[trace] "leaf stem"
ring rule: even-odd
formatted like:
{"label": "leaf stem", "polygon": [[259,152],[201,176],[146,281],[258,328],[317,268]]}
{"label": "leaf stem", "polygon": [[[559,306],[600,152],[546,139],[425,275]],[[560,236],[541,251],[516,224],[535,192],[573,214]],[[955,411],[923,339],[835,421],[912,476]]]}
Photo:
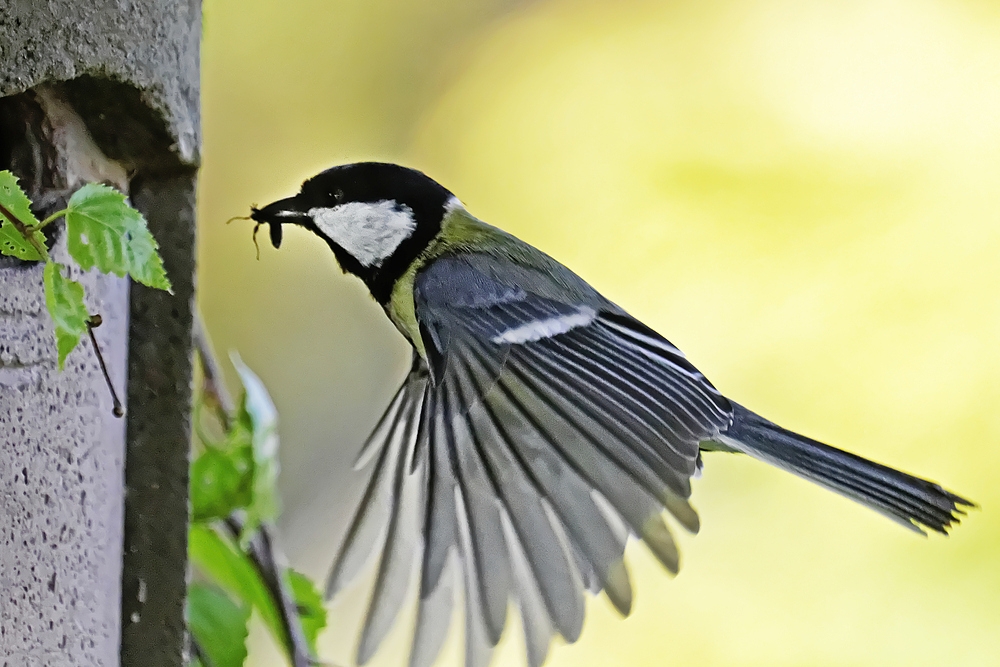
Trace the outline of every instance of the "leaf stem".
{"label": "leaf stem", "polygon": [[62,209],[52,214],[39,223],[34,229],[40,230],[56,220],[61,217],[65,216],[69,209]]}
{"label": "leaf stem", "polygon": [[50,259],[48,251],[44,244],[39,242],[34,235],[34,228],[30,229],[8,209],[0,203],[0,214],[7,218],[15,228],[22,236],[38,253],[47,263]]}

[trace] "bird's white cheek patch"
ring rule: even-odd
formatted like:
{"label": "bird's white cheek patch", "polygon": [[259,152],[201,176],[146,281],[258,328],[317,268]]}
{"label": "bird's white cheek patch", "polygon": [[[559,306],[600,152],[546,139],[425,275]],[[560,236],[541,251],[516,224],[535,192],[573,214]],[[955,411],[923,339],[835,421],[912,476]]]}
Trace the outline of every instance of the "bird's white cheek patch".
{"label": "bird's white cheek patch", "polygon": [[589,325],[596,318],[596,310],[586,306],[582,306],[574,313],[529,322],[514,328],[507,330],[492,338],[492,342],[499,344],[521,344],[555,336],[569,331],[578,327]]}
{"label": "bird's white cheek patch", "polygon": [[377,267],[394,252],[402,242],[409,238],[416,226],[411,209],[405,205],[399,206],[391,199],[377,202],[351,202],[331,208],[311,208],[308,214],[321,232],[355,258],[365,267]]}

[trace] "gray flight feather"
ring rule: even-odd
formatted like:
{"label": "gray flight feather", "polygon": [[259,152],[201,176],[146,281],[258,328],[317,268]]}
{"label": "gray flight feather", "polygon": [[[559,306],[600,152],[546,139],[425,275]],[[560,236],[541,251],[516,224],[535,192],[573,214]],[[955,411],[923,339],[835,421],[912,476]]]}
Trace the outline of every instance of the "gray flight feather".
{"label": "gray flight feather", "polygon": [[393,470],[398,469],[424,387],[427,380],[426,370],[416,365],[376,428],[370,457],[375,459],[374,470],[357,509],[342,546],[327,581],[326,598],[331,599],[356,576],[373,555],[380,541],[384,539],[390,515],[398,504],[398,490],[392,482]]}
{"label": "gray flight feather", "polygon": [[[631,610],[632,590],[623,558],[628,533],[639,537],[670,572],[678,571],[678,549],[661,515],[665,509],[684,527],[695,532],[699,520],[687,501],[701,441],[714,438],[730,424],[731,406],[673,345],[641,325],[569,272],[558,275],[483,254],[468,253],[438,258],[417,274],[414,291],[416,314],[427,350],[427,362],[415,354],[413,370],[365,449],[363,459],[375,461],[373,477],[332,573],[330,591],[339,590],[374,548],[382,554],[358,657],[364,661],[375,651],[403,603],[414,564],[419,571],[418,605],[410,667],[425,667],[433,661],[448,630],[455,597],[446,567],[456,566],[465,611],[466,665],[486,665],[506,625],[509,603],[515,602],[523,625],[529,665],[536,667],[546,658],[554,632],[571,642],[579,636],[584,620],[584,591],[603,591],[623,615]],[[407,530],[411,524],[419,528],[421,540]],[[390,512],[374,512],[387,501]]]}
{"label": "gray flight feather", "polygon": [[504,514],[504,530],[510,549],[511,562],[526,648],[528,667],[540,667],[547,656],[554,630],[545,608],[545,604],[540,593],[540,587],[534,577],[531,567],[515,533],[509,517]]}
{"label": "gray flight feather", "polygon": [[456,589],[454,581],[456,576],[457,552],[449,552],[454,554],[446,563],[441,576],[435,587],[419,599],[416,623],[410,656],[409,667],[431,667],[439,653],[449,630],[455,603]]}

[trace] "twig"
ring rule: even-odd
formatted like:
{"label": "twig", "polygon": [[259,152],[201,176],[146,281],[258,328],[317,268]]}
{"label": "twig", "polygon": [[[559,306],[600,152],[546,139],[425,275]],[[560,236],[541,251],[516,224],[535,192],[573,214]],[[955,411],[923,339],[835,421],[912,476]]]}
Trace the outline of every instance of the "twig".
{"label": "twig", "polygon": [[[292,660],[293,667],[311,667],[319,663],[310,650],[302,626],[294,596],[284,572],[286,559],[276,542],[272,527],[263,523],[253,536],[247,548],[248,556],[256,569],[269,592],[278,603],[281,622],[285,631],[286,648]],[[216,412],[221,423],[228,430],[235,408],[235,404],[225,385],[220,366],[214,354],[212,345],[200,313],[196,313],[194,320],[194,345],[200,359],[204,376],[204,392],[215,404]],[[234,512],[223,522],[237,541],[242,532],[244,524],[243,518]]]}
{"label": "twig", "polygon": [[214,347],[206,329],[200,312],[196,312],[194,319],[193,330],[194,347],[197,351],[201,365],[204,378],[203,383],[203,390],[206,398],[211,400],[216,413],[224,429],[228,431],[231,424],[231,418],[236,410],[236,405],[225,384],[225,379],[220,365],[214,353]]}
{"label": "twig", "polygon": [[[297,605],[285,574],[285,558],[276,543],[272,527],[266,523],[260,525],[247,546],[248,555],[255,566],[269,592],[278,603],[280,619],[286,634],[287,647],[294,667],[311,667],[320,663],[312,654],[302,628]],[[223,521],[237,543],[244,526],[242,518],[234,514]]]}
{"label": "twig", "polygon": [[191,659],[197,659],[205,667],[214,667],[204,650],[193,636],[188,632],[189,647],[189,651]]}
{"label": "twig", "polygon": [[30,229],[7,208],[0,204],[0,212],[15,228],[22,236],[38,253],[41,258],[48,262],[49,256],[47,249],[34,236],[34,229]]}
{"label": "twig", "polygon": [[116,392],[95,335],[93,330],[102,324],[102,318],[98,313],[90,317],[86,323],[89,336],[97,359],[113,401],[113,408],[112,412],[115,417],[122,418],[125,413],[123,406]]}

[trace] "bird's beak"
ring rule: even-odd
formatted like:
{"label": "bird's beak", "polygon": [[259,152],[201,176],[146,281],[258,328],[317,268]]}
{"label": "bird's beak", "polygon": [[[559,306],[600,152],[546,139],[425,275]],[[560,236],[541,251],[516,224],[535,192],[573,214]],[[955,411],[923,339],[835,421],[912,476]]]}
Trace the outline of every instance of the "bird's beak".
{"label": "bird's beak", "polygon": [[289,197],[272,203],[260,209],[253,207],[250,218],[257,222],[258,227],[263,224],[269,224],[269,234],[272,245],[276,248],[280,247],[282,239],[281,224],[302,224],[310,219],[307,213],[300,208],[298,197]]}

